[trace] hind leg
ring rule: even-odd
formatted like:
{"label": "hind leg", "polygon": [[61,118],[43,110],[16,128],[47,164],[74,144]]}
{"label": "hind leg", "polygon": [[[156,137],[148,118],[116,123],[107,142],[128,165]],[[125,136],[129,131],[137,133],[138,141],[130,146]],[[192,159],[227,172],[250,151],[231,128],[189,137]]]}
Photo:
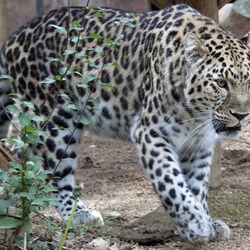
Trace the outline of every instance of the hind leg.
{"label": "hind leg", "polygon": [[0,139],[6,138],[10,137],[11,133],[11,130],[12,126],[10,126],[10,123],[12,116],[11,114],[7,112],[6,107],[8,105],[12,103],[12,101],[7,95],[11,92],[10,89],[10,88],[6,81],[1,81],[0,79]]}
{"label": "hind leg", "polygon": [[[10,124],[11,115],[8,116],[5,112],[4,108],[1,107],[0,110],[0,139],[7,138],[9,138],[11,136],[12,132],[12,126]],[[1,102],[0,105],[2,105]]]}
{"label": "hind leg", "polygon": [[[58,108],[54,110],[50,120],[48,121],[46,129],[49,135],[49,137],[44,140],[45,147],[43,153],[45,168],[54,170],[54,177],[52,181],[52,185],[57,188],[57,197],[60,203],[57,208],[57,210],[63,219],[67,221],[71,214],[74,203],[74,198],[73,194],[75,187],[74,175],[76,170],[77,162],[78,146],[79,146],[82,133],[82,127],[78,126],[74,123],[75,114],[62,108]],[[88,210],[81,200],[77,200],[77,208],[73,220],[75,224],[81,223],[86,224],[96,224],[103,225],[103,220],[99,212]]]}

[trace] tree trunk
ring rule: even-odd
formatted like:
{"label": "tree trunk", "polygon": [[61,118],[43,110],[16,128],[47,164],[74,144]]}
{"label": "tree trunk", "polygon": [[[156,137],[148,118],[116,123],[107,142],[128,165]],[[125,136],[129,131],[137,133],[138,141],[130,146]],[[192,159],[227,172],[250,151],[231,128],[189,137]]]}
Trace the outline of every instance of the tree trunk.
{"label": "tree trunk", "polygon": [[44,15],[44,1],[42,0],[36,0],[36,8],[37,16],[40,16]]}
{"label": "tree trunk", "polygon": [[6,24],[7,26],[6,17],[7,19],[6,12],[6,0],[0,0],[0,47],[2,46],[5,41],[7,37],[7,28]]}
{"label": "tree trunk", "polygon": [[12,167],[10,165],[9,162],[12,161],[18,162],[19,161],[7,147],[1,142],[0,143],[0,168],[4,170],[5,171],[6,171],[10,168]]}

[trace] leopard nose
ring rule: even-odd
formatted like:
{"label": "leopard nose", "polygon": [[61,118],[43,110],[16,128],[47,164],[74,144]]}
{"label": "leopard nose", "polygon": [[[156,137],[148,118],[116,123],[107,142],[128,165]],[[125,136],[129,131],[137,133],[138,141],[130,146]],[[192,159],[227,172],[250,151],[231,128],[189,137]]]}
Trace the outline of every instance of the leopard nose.
{"label": "leopard nose", "polygon": [[240,122],[242,120],[249,115],[249,113],[238,113],[232,110],[230,110],[230,114],[237,118]]}

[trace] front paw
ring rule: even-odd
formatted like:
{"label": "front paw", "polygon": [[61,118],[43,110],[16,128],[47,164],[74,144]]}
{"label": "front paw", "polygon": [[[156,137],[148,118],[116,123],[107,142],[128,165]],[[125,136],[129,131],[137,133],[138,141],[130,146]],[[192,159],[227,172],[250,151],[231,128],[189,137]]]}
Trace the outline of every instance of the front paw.
{"label": "front paw", "polygon": [[183,238],[191,243],[196,244],[206,244],[211,241],[222,241],[228,239],[230,236],[230,230],[226,224],[222,221],[221,220],[217,220],[212,222],[211,220],[205,221],[207,220],[196,220],[198,219],[191,221],[187,222],[185,227],[178,227],[177,230],[178,234]]}
{"label": "front paw", "polygon": [[210,240],[215,241],[222,241],[226,240],[230,238],[230,230],[226,223],[220,220],[215,220],[214,222],[213,220],[213,224],[215,231],[215,236]]}
{"label": "front paw", "polygon": [[210,239],[215,237],[215,230],[211,222],[207,221],[204,219],[202,220],[194,219],[191,221],[187,221],[184,226],[179,226],[176,228],[179,235],[182,238],[193,244],[207,244],[207,243],[212,240]]}
{"label": "front paw", "polygon": [[104,221],[100,213],[100,212],[93,210],[89,210],[83,211],[85,210],[78,210],[74,215],[73,220],[73,224],[82,224],[90,226],[90,225],[98,227],[100,227],[104,225]]}

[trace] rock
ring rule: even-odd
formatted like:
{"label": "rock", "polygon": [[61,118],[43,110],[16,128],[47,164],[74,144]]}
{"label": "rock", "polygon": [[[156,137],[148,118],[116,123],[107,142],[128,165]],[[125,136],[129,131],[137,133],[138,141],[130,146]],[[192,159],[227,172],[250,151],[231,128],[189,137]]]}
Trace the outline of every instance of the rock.
{"label": "rock", "polygon": [[109,250],[110,243],[108,242],[110,241],[107,241],[101,238],[97,238],[97,239],[92,240],[90,243],[86,244],[82,250]]}
{"label": "rock", "polygon": [[[236,36],[240,38],[250,31],[250,4],[249,0],[245,1],[248,2],[248,5],[245,5],[246,9],[248,9],[248,11],[242,11],[243,8],[238,6],[240,0],[238,1],[237,1],[233,4],[226,4],[219,12],[219,21],[222,26],[231,32]],[[244,1],[246,0],[242,0],[241,2]],[[247,16],[246,12],[247,13],[249,14]]]}

